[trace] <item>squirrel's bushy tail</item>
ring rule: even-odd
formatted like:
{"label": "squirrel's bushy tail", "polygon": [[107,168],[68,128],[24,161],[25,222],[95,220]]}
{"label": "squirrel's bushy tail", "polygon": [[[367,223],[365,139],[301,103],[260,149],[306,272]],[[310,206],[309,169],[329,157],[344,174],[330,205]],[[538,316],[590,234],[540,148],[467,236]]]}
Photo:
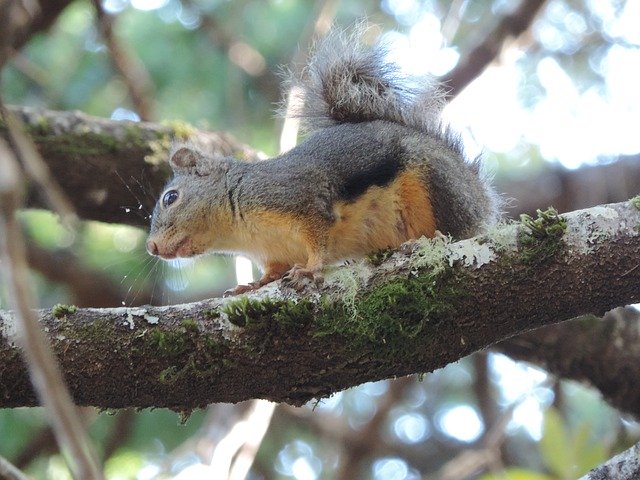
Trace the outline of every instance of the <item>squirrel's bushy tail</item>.
{"label": "squirrel's bushy tail", "polygon": [[403,73],[398,65],[388,58],[388,48],[383,42],[370,47],[362,44],[363,28],[356,28],[351,34],[335,30],[316,44],[311,60],[299,77],[292,80],[290,85],[300,94],[286,115],[301,118],[304,130],[310,131],[341,123],[353,123],[376,120],[385,120],[425,131],[440,130],[440,113],[444,103],[444,96],[436,80],[429,76],[414,76]]}

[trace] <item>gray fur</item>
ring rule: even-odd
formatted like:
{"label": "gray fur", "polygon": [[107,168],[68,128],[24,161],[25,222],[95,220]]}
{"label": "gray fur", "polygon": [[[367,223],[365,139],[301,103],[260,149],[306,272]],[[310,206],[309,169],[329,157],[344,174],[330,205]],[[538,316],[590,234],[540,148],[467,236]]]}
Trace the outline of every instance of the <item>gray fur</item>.
{"label": "gray fur", "polygon": [[304,129],[310,131],[336,124],[383,120],[404,125],[423,131],[440,131],[440,113],[444,105],[444,95],[437,81],[431,76],[414,76],[403,73],[400,67],[387,59],[388,47],[380,43],[372,47],[362,45],[362,27],[349,34],[335,30],[319,42],[309,63],[300,76],[290,80],[290,85],[298,87],[302,94],[300,100],[290,111],[290,115],[300,118]]}
{"label": "gray fur", "polygon": [[[180,195],[175,207],[162,209],[160,200],[153,213],[150,236],[174,244],[186,233],[204,243],[206,235],[221,235],[243,222],[246,212],[275,211],[298,216],[328,227],[333,221],[336,202],[353,202],[371,186],[385,187],[407,168],[420,175],[428,191],[437,228],[443,233],[462,238],[475,235],[497,220],[501,201],[481,171],[479,160],[470,161],[466,158],[459,139],[441,124],[442,92],[433,78],[408,76],[387,59],[385,46],[364,47],[359,44],[359,31],[350,36],[334,32],[318,45],[308,66],[300,77],[290,82],[301,89],[305,101],[292,110],[292,115],[301,118],[309,135],[304,142],[290,151],[272,159],[250,164],[229,158],[213,158],[203,154],[188,155],[173,162],[175,177],[166,187],[176,189]],[[425,204],[425,216],[430,206]]]}
{"label": "gray fur", "polygon": [[[402,158],[396,159],[401,165],[412,164],[424,169],[439,230],[459,238],[475,235],[498,220],[501,200],[492,188],[479,158],[472,161],[466,158],[460,138],[441,122],[441,111],[445,103],[442,89],[433,77],[405,75],[397,65],[387,59],[387,47],[381,43],[369,48],[361,43],[362,29],[356,29],[355,33],[333,32],[318,44],[308,66],[298,78],[291,79],[290,83],[302,92],[299,103],[290,111],[293,116],[299,117],[305,130],[317,132],[300,146],[306,151],[312,151],[324,135],[335,139],[339,124],[358,124],[359,128],[351,131],[352,138],[343,145],[331,145],[330,150],[352,146],[353,154],[343,151],[344,169],[363,169],[362,162],[376,157],[371,150],[382,144],[388,149],[393,139],[403,138]],[[365,136],[364,124],[373,125],[375,121],[375,132]],[[324,156],[331,154],[324,149],[318,149]]]}

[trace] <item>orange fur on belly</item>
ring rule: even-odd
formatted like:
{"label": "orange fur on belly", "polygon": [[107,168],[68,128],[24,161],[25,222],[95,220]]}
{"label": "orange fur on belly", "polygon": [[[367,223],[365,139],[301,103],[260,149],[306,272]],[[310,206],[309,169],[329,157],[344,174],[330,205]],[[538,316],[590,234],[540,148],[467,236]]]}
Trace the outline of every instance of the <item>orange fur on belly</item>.
{"label": "orange fur on belly", "polygon": [[268,265],[276,265],[278,271],[283,271],[287,265],[301,264],[311,267],[350,258],[360,257],[372,252],[395,247],[408,240],[418,238],[423,235],[430,237],[435,235],[436,225],[428,193],[422,180],[415,173],[404,172],[389,184],[382,187],[372,186],[354,201],[337,203],[334,208],[335,223],[329,224],[317,218],[303,218],[295,215],[264,211],[248,216],[246,223],[236,231],[235,240],[239,251],[244,252],[264,268],[272,270]]}
{"label": "orange fur on belly", "polygon": [[354,201],[338,203],[334,209],[337,220],[329,232],[328,251],[331,261],[362,255],[383,249],[393,248],[410,239],[418,238],[423,235],[433,237],[436,229],[435,220],[428,194],[423,181],[414,173],[406,172],[399,175],[397,179],[390,184],[383,187],[373,186]]}

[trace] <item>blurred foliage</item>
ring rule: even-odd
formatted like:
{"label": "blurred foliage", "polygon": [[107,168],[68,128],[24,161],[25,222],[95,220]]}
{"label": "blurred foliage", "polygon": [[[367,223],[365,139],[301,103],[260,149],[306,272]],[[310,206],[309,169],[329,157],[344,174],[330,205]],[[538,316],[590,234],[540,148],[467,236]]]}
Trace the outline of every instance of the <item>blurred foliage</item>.
{"label": "blurred foliage", "polygon": [[557,409],[549,408],[545,414],[543,432],[543,436],[540,443],[540,448],[543,460],[548,469],[558,478],[564,480],[570,480],[581,476],[608,458],[607,448],[597,439],[593,438],[593,433],[589,424],[583,421],[574,430],[570,429]]}
{"label": "blurred foliage", "polygon": [[[505,468],[499,476],[478,471],[473,478],[530,480],[574,478],[639,438],[638,425],[622,419],[593,392],[570,382],[560,382],[561,398],[554,395],[553,380],[540,371],[490,355],[488,389],[481,392],[474,364],[468,358],[424,377],[391,410],[380,436],[388,448],[366,459],[361,478],[388,479],[415,479],[437,470],[463,450],[478,448],[495,418],[513,406],[513,416],[507,428],[502,452]],[[318,2],[285,0],[257,1],[106,0],[103,7],[116,15],[116,39],[142,63],[152,79],[155,121],[181,119],[205,128],[230,131],[247,144],[272,154],[277,151],[279,124],[273,113],[281,96],[278,73],[309,42],[305,33],[317,16]],[[593,137],[617,137],[581,120],[582,101],[622,103],[610,71],[614,53],[632,56],[639,38],[627,35],[623,28],[632,8],[624,1],[549,0],[530,32],[496,62],[514,89],[477,90],[474,101],[461,99],[457,122],[468,128],[468,137],[488,146],[487,161],[499,175],[526,176],[552,162],[569,162],[539,130],[547,120],[529,115],[558,98],[553,86],[564,85],[572,100],[559,118],[568,120],[559,137],[572,150]],[[92,2],[78,0],[66,9],[49,31],[34,37],[2,73],[2,92],[5,102],[64,110],[78,109],[100,117],[136,118],[125,84],[112,67],[109,54],[97,30]],[[234,283],[231,259],[219,256],[168,265],[149,258],[144,251],[144,232],[127,227],[86,222],[75,237],[63,229],[51,213],[30,211],[20,215],[27,236],[43,248],[72,251],[81,262],[120,286],[124,305],[138,304],[145,292],[151,292],[155,303],[173,303],[217,295]],[[475,42],[483,38],[515,3],[502,0],[487,2],[432,0],[339,1],[334,21],[347,26],[365,14],[384,31],[396,31],[419,51],[412,61],[418,68],[438,57],[440,50],[448,52],[444,59],[463,57]],[[333,478],[345,446],[322,430],[323,414],[349,429],[360,429],[373,417],[389,387],[386,381],[344,391],[320,402],[314,410],[318,425],[292,417],[277,415],[258,453],[252,478]],[[194,453],[173,450],[197,432],[205,412],[197,412],[181,427],[176,413],[155,410],[136,413],[131,430],[105,464],[109,479],[151,478],[163,470],[165,479],[197,461]],[[40,409],[8,409],[0,412],[0,455],[14,460],[45,426]],[[35,478],[61,479],[69,475],[60,456],[38,455],[25,470]],[[69,287],[53,284],[34,272],[34,285],[41,306],[72,302]],[[265,63],[251,75],[233,63],[230,46],[239,42],[254,47]],[[579,160],[592,163],[628,152],[637,144],[619,142],[619,151],[600,141]],[[102,412],[91,421],[91,432],[98,445],[104,445],[118,417]],[[214,18],[216,31],[228,42],[214,41],[204,27],[206,18]],[[489,395],[496,412],[486,412],[479,395]],[[611,123],[601,109],[592,116]],[[432,32],[442,28],[442,37]]]}

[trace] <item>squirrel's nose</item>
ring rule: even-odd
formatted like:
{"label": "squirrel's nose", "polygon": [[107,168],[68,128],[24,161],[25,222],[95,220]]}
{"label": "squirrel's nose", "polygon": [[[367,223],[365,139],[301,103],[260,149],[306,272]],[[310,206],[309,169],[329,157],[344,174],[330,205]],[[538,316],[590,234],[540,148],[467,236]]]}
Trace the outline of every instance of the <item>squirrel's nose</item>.
{"label": "squirrel's nose", "polygon": [[157,256],[158,254],[158,246],[155,241],[151,240],[148,240],[146,244],[146,248],[148,253],[152,255]]}

